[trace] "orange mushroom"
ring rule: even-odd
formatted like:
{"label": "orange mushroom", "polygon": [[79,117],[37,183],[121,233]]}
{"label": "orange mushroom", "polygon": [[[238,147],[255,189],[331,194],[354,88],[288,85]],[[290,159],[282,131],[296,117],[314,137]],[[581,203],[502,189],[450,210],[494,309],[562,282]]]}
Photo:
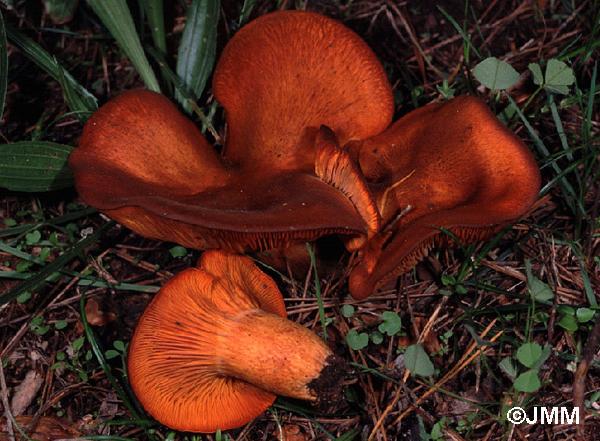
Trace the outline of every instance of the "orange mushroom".
{"label": "orange mushroom", "polygon": [[165,97],[137,90],[118,97],[99,110],[86,125],[80,145],[69,159],[82,199],[144,236],[177,242],[196,249],[219,248],[237,251],[272,249],[330,234],[344,234],[348,250],[360,250],[360,259],[350,278],[350,293],[357,298],[366,297],[388,279],[407,270],[437,242],[448,242],[447,230],[463,241],[480,240],[525,214],[537,196],[541,178],[532,155],[518,138],[509,132],[479,100],[467,96],[418,109],[392,124],[393,96],[383,68],[364,42],[342,24],[312,12],[286,11],[264,15],[241,29],[226,46],[213,77],[213,92],[226,111],[228,131],[222,155],[216,154],[196,129]]}
{"label": "orange mushroom", "polygon": [[452,241],[450,233],[465,243],[481,240],[490,236],[506,224],[523,216],[537,198],[540,185],[540,174],[532,154],[516,136],[506,129],[482,102],[476,98],[463,96],[442,104],[431,104],[410,113],[399,120],[380,135],[348,146],[368,182],[382,218],[382,230],[362,249],[360,262],[350,275],[350,290],[354,298],[365,298],[387,280],[409,270],[436,243]]}
{"label": "orange mushroom", "polygon": [[330,401],[339,394],[339,381],[345,372],[343,364],[316,335],[305,328],[287,319],[282,297],[273,280],[259,270],[249,258],[218,251],[207,251],[202,256],[198,267],[183,271],[168,282],[154,298],[141,317],[130,345],[128,363],[129,379],[136,395],[146,410],[161,423],[178,430],[207,432],[238,427],[257,417],[273,403],[277,394],[315,402]]}
{"label": "orange mushroom", "polygon": [[355,237],[377,228],[356,213],[354,201],[315,174],[320,128],[323,124],[333,131],[340,143],[367,138],[381,132],[391,121],[393,102],[385,72],[372,52],[359,37],[340,23],[317,14],[304,12],[278,12],[261,17],[241,29],[227,45],[215,70],[213,92],[226,111],[228,131],[222,156],[210,147],[197,128],[163,96],[140,90],[126,93],[112,100],[93,115],[86,124],[79,146],[69,158],[77,188],[84,201],[144,236],[176,242],[197,249],[220,248],[239,251],[275,248],[296,241],[305,241],[333,233]]}

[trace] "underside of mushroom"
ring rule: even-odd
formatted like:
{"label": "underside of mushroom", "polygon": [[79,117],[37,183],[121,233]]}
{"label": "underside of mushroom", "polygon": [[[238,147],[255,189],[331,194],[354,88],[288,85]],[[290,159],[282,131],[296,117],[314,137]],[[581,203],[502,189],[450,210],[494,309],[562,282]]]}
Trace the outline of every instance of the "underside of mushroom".
{"label": "underside of mushroom", "polygon": [[150,414],[165,425],[180,430],[199,432],[211,432],[238,427],[252,420],[266,410],[278,394],[319,403],[334,400],[340,394],[339,383],[345,373],[344,365],[317,336],[305,328],[287,319],[282,297],[273,280],[259,270],[249,258],[216,251],[204,252],[198,267],[183,271],[168,282],[155,297],[140,319],[130,346],[128,364],[130,382],[137,397]]}

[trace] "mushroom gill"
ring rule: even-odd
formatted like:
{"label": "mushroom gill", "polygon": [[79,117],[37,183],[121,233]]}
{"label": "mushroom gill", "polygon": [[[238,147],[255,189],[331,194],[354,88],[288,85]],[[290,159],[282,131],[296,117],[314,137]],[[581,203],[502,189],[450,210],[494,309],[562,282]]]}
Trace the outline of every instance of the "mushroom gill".
{"label": "mushroom gill", "polygon": [[439,104],[431,104],[407,114],[382,133],[365,141],[352,143],[347,146],[352,157],[356,160],[370,187],[382,218],[382,229],[361,249],[361,259],[350,275],[350,291],[354,298],[366,298],[387,280],[409,270],[436,243],[453,241],[452,234],[465,244],[488,237],[505,225],[523,216],[537,198],[540,185],[540,174],[532,154],[520,140],[503,126],[480,99],[464,96]]}
{"label": "mushroom gill", "polygon": [[341,362],[316,335],[305,328],[287,319],[282,297],[274,282],[257,268],[249,258],[216,251],[208,251],[203,254],[198,267],[183,271],[168,282],[155,297],[140,319],[130,346],[128,363],[129,379],[136,395],[146,410],[161,423],[178,430],[207,432],[238,427],[257,417],[272,404],[277,394],[316,402],[332,400],[339,392],[339,381],[344,373]]}

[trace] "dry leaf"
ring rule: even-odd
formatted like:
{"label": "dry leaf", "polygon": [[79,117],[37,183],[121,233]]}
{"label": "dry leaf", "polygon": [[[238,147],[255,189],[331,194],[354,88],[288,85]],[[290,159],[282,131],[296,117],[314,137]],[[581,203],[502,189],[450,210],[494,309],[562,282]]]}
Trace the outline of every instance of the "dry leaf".
{"label": "dry leaf", "polygon": [[[50,417],[41,417],[38,422],[35,428],[29,430],[29,426],[33,419],[31,416],[17,416],[16,420],[20,427],[26,430],[30,438],[36,441],[53,441],[59,439],[77,438],[81,435],[78,431],[73,428],[65,421]],[[6,418],[0,419],[0,441],[8,441],[9,438],[7,433]],[[16,441],[21,441],[25,439],[20,436],[18,431],[13,426],[13,431],[15,434]]]}
{"label": "dry leaf", "polygon": [[107,312],[102,309],[96,299],[90,298],[86,303],[85,310],[87,319],[89,324],[93,326],[102,326],[111,321],[115,320],[116,316],[114,312]]}
{"label": "dry leaf", "polygon": [[43,382],[43,377],[35,371],[31,369],[26,375],[22,382],[17,386],[15,387],[13,396],[11,402],[11,409],[14,416],[22,415],[31,404],[35,398]]}

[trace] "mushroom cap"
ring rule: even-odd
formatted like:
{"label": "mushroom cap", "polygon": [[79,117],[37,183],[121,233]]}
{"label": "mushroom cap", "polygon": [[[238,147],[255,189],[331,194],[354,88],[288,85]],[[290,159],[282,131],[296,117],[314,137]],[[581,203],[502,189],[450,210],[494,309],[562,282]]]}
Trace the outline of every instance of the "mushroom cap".
{"label": "mushroom cap", "polygon": [[523,216],[537,198],[540,186],[540,173],[533,156],[521,140],[503,126],[482,101],[473,97],[463,96],[441,104],[431,104],[407,114],[383,133],[365,141],[348,146],[369,184],[382,216],[382,231],[363,248],[361,262],[350,274],[350,291],[354,298],[365,298],[384,282],[412,268],[436,242],[452,240],[443,230],[449,231],[462,241],[470,242],[488,237],[504,225]]}
{"label": "mushroom cap", "polygon": [[315,175],[316,141],[321,124],[325,124],[336,133],[341,143],[376,135],[390,123],[393,110],[391,89],[381,65],[367,46],[358,36],[338,22],[313,13],[290,11],[272,13],[255,20],[238,32],[227,45],[215,71],[213,82],[216,98],[225,106],[228,130],[223,156],[211,148],[196,127],[165,97],[141,90],[126,93],[112,100],[96,112],[86,124],[79,146],[72,154],[69,162],[74,174],[77,190],[85,201],[143,236],[177,242],[192,248],[221,248],[238,251],[269,249],[297,241],[308,241],[327,234],[364,235],[369,228],[344,194]]}
{"label": "mushroom cap", "polygon": [[315,155],[314,136],[322,125],[329,127],[337,136],[341,144],[374,136],[384,130],[392,121],[394,106],[392,91],[384,69],[373,52],[359,36],[337,21],[315,13],[299,11],[280,11],[261,16],[241,29],[225,47],[214,74],[213,87],[216,98],[226,110],[228,129],[224,155],[231,161],[252,168],[268,164],[279,169],[312,169]]}
{"label": "mushroom cap", "polygon": [[77,190],[85,201],[145,237],[177,242],[192,248],[223,248],[239,251],[250,249],[266,249],[295,240],[308,240],[327,234],[362,234],[365,228],[353,205],[339,192],[309,172],[283,174],[268,170],[261,174],[242,173],[225,165],[191,122],[181,114],[167,98],[152,92],[137,90],[127,92],[112,100],[95,113],[86,125],[79,146],[70,156],[70,165],[74,172]]}
{"label": "mushroom cap", "polygon": [[244,381],[224,375],[219,370],[220,361],[216,353],[221,328],[229,326],[228,318],[247,311],[260,309],[286,318],[283,300],[275,283],[255,266],[249,258],[224,254],[218,251],[208,251],[203,254],[199,267],[185,270],[169,281],[154,298],[140,319],[129,349],[128,368],[131,385],[136,395],[146,410],[161,423],[178,430],[200,432],[213,432],[218,429],[224,430],[240,426],[260,415],[274,402],[276,396]]}

